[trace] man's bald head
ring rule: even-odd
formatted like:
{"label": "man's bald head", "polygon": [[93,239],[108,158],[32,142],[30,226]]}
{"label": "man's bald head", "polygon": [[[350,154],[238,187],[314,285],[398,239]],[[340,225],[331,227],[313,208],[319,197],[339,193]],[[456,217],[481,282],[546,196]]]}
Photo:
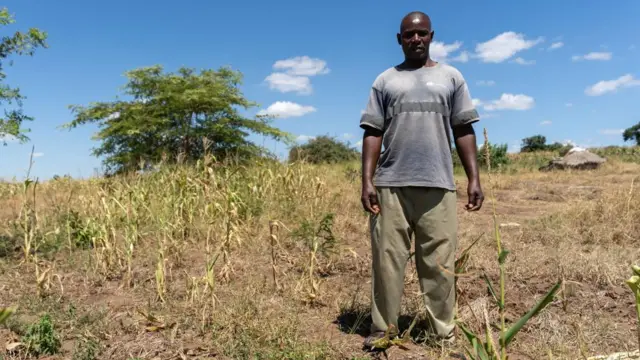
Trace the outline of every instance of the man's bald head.
{"label": "man's bald head", "polygon": [[412,11],[403,17],[400,28],[400,32],[401,32],[412,24],[422,23],[423,24],[428,25],[429,30],[431,30],[431,21],[429,16],[423,12],[419,11]]}

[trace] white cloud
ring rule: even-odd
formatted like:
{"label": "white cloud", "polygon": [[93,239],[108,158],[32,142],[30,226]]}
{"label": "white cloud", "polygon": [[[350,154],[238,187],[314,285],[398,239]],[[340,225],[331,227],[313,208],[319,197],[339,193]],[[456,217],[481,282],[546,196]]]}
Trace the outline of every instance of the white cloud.
{"label": "white cloud", "polygon": [[347,140],[351,139],[355,136],[353,135],[348,133],[344,133],[343,135],[342,133],[342,137]]}
{"label": "white cloud", "polygon": [[268,82],[270,89],[279,91],[283,93],[294,92],[303,95],[307,95],[312,93],[312,88],[311,83],[309,78],[305,76],[295,76],[284,73],[272,73],[264,80]]}
{"label": "white cloud", "polygon": [[40,152],[35,152],[31,155],[35,158],[37,157],[41,157],[44,156],[44,153]]}
{"label": "white cloud", "polygon": [[567,107],[571,107],[574,105],[571,103],[566,103],[565,106]]}
{"label": "white cloud", "polygon": [[360,139],[355,145],[359,147],[362,147],[363,143],[362,139],[361,141]]}
{"label": "white cloud", "polygon": [[482,113],[484,114],[480,114],[480,119],[493,119],[498,118],[501,116],[495,113]]}
{"label": "white cloud", "polygon": [[495,85],[495,81],[491,80],[481,80],[476,82],[476,84],[479,86],[491,86]]}
{"label": "white cloud", "polygon": [[612,53],[610,52],[590,52],[590,53],[583,55],[575,55],[571,58],[575,62],[577,61],[588,60],[595,61],[593,60],[602,61],[607,61],[611,59],[612,57]]}
{"label": "white cloud", "polygon": [[512,61],[514,62],[521,65],[532,65],[536,63],[535,60],[525,60],[524,58],[520,57],[517,58]]}
{"label": "white cloud", "polygon": [[604,80],[597,83],[585,89],[585,94],[589,96],[600,96],[604,94],[612,92],[616,92],[620,88],[624,88],[629,87],[640,86],[640,80],[634,78],[634,76],[630,74],[626,74],[616,79],[610,80]]}
{"label": "white cloud", "polygon": [[482,119],[497,118],[501,117],[498,114],[494,113],[482,113],[478,116]]}
{"label": "white cloud", "polygon": [[558,42],[556,42],[552,43],[548,49],[549,50],[555,50],[563,47],[564,45],[564,43],[560,41]]}
{"label": "white cloud", "polygon": [[514,56],[517,53],[529,49],[543,41],[541,37],[534,40],[527,40],[524,35],[509,31],[498,35],[495,37],[483,43],[478,44],[476,47],[476,56],[486,63],[500,63]]}
{"label": "white cloud", "polygon": [[299,135],[296,139],[296,141],[300,142],[304,142],[315,139],[315,136],[303,135]]}
{"label": "white cloud", "polygon": [[458,41],[451,44],[446,44],[442,42],[437,41],[433,41],[430,46],[429,50],[429,54],[431,58],[437,61],[445,61],[451,53],[456,51],[462,46],[462,42]]}
{"label": "white cloud", "polygon": [[484,104],[484,109],[488,111],[503,110],[520,110],[518,111],[527,110],[533,108],[535,104],[534,98],[523,94],[515,94],[503,93],[499,99]]}
{"label": "white cloud", "polygon": [[299,56],[283,60],[279,60],[274,63],[273,68],[277,70],[284,70],[287,74],[297,76],[312,76],[329,73],[330,70],[327,66],[326,61],[316,58],[311,58],[308,56]]}
{"label": "white cloud", "polygon": [[472,100],[472,105],[475,107],[481,106],[484,103],[479,99],[475,98],[473,99]]}
{"label": "white cloud", "polygon": [[301,95],[308,95],[312,93],[312,85],[309,77],[312,76],[327,74],[331,71],[327,66],[326,61],[316,58],[312,58],[308,56],[299,56],[291,58],[276,61],[273,66],[274,72],[264,79],[269,85],[270,89],[279,91],[285,93],[290,92],[294,92]]}
{"label": "white cloud", "polygon": [[544,120],[546,121],[543,121],[539,124],[545,126],[553,124],[552,123],[552,121],[548,120]]}
{"label": "white cloud", "polygon": [[622,129],[604,129],[600,130],[600,133],[604,135],[619,135],[623,133],[625,131]]}
{"label": "white cloud", "polygon": [[299,117],[317,110],[311,106],[306,106],[291,102],[287,101],[277,101],[269,106],[267,109],[260,110],[257,115],[268,115],[280,118]]}
{"label": "white cloud", "polygon": [[469,61],[470,57],[469,53],[466,51],[462,51],[459,55],[451,59],[453,60],[451,61],[465,63]]}

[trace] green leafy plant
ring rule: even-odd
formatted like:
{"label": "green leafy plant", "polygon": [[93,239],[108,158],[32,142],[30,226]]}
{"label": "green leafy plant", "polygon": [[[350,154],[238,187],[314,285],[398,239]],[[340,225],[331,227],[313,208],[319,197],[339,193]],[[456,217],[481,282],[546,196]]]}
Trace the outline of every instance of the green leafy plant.
{"label": "green leafy plant", "polygon": [[61,342],[55,331],[55,328],[49,315],[45,314],[34,324],[30,325],[22,339],[22,343],[26,346],[27,351],[34,356],[47,355],[54,355],[61,349]]}
{"label": "green leafy plant", "polygon": [[507,349],[509,345],[514,339],[516,335],[531,318],[535,316],[550,303],[552,302],[561,285],[561,280],[553,286],[549,292],[524,315],[511,326],[507,328],[506,319],[505,282],[506,281],[505,264],[509,251],[503,246],[497,220],[495,204],[495,198],[491,184],[491,165],[489,153],[489,143],[486,129],[484,130],[485,142],[483,148],[487,154],[485,158],[489,176],[489,183],[490,195],[492,202],[494,229],[494,236],[496,244],[497,256],[497,260],[499,268],[499,290],[497,292],[486,274],[483,277],[494,300],[499,310],[500,316],[500,325],[499,346],[497,347],[494,341],[486,309],[484,309],[485,335],[484,341],[478,336],[458,321],[458,325],[471,345],[471,349],[466,349],[468,356],[475,360],[507,360]]}

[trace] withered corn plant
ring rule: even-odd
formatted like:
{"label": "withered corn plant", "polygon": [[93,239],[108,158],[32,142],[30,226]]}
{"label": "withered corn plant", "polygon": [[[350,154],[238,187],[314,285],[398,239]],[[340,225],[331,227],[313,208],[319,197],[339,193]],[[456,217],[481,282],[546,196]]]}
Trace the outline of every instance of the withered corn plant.
{"label": "withered corn plant", "polygon": [[508,356],[508,346],[514,340],[515,336],[531,318],[535,316],[553,300],[563,281],[558,281],[545,296],[541,299],[524,315],[508,328],[506,322],[505,280],[506,282],[505,264],[509,251],[503,247],[496,215],[495,198],[491,178],[491,169],[490,150],[486,128],[484,134],[484,156],[487,169],[494,227],[494,237],[497,251],[496,258],[499,269],[499,291],[498,293],[485,273],[483,277],[494,300],[499,310],[500,318],[500,330],[498,346],[496,346],[490,326],[486,308],[483,311],[484,319],[485,337],[484,341],[476,334],[471,331],[460,322],[458,324],[471,346],[471,349],[466,349],[468,356],[475,360],[506,360]]}
{"label": "withered corn plant", "polygon": [[33,152],[34,148],[32,146],[32,151],[30,157],[29,165],[25,179],[22,185],[22,194],[23,200],[19,215],[18,227],[23,239],[23,246],[24,262],[29,262],[31,254],[37,252],[37,224],[36,201],[36,191],[38,183],[38,180],[31,179],[30,175],[33,163]]}

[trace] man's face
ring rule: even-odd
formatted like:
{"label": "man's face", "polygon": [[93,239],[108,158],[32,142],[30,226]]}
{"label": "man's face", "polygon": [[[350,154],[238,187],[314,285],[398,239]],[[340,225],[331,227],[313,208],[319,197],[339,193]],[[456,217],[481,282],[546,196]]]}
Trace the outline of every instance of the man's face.
{"label": "man's face", "polygon": [[429,19],[427,19],[421,16],[415,16],[404,20],[401,25],[401,32],[397,34],[398,42],[401,45],[406,58],[412,60],[425,60],[428,56],[430,43],[433,37],[433,33]]}

